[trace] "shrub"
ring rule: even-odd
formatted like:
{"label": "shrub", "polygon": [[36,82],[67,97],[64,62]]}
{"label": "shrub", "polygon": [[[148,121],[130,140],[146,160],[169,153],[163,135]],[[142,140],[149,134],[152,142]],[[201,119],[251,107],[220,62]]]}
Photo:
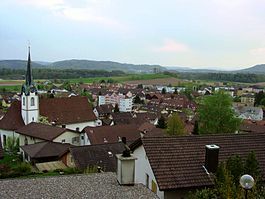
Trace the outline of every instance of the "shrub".
{"label": "shrub", "polygon": [[63,170],[65,174],[79,174],[83,172],[81,170],[76,168],[69,167]]}
{"label": "shrub", "polygon": [[28,163],[24,162],[22,162],[22,163],[18,165],[13,169],[15,173],[19,176],[29,175],[31,172],[31,167]]}

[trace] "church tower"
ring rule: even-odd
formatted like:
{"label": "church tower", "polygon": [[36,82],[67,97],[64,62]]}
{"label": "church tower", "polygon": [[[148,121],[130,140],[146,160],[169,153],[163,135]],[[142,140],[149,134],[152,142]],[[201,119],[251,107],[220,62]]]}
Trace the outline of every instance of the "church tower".
{"label": "church tower", "polygon": [[39,99],[36,86],[35,85],[33,81],[31,63],[30,52],[30,48],[29,46],[28,58],[26,75],[26,79],[25,84],[22,85],[21,98],[21,111],[22,117],[24,121],[25,125],[26,125],[32,122],[38,122],[39,116]]}

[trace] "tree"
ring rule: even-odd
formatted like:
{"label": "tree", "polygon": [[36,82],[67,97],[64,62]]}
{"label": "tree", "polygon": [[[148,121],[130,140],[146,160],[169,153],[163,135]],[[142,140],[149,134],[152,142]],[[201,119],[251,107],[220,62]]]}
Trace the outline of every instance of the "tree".
{"label": "tree", "polygon": [[210,96],[206,96],[204,97],[198,110],[199,120],[199,133],[202,134],[207,134],[230,133],[235,133],[236,129],[237,131],[241,122],[241,119],[235,117],[235,113],[233,109],[232,108],[232,98],[228,95],[223,92],[224,91],[219,91]]}
{"label": "tree", "polygon": [[255,106],[257,106],[261,104],[261,102],[265,97],[265,93],[263,91],[259,91],[261,92],[255,94]]}
{"label": "tree", "polygon": [[7,139],[7,141],[4,147],[5,149],[6,150],[13,154],[17,154],[17,153],[19,150],[19,138],[8,136]]}
{"label": "tree", "polygon": [[166,124],[166,123],[165,119],[162,115],[158,120],[157,128],[165,129],[167,125]]}
{"label": "tree", "polygon": [[244,169],[245,173],[249,174],[250,175],[255,179],[259,178],[261,174],[260,173],[259,166],[258,162],[256,158],[255,152],[251,151],[253,152],[249,153],[247,157],[245,162]]}
{"label": "tree", "polygon": [[133,100],[134,103],[137,104],[142,104],[143,103],[139,96],[137,94]]}
{"label": "tree", "polygon": [[117,103],[116,105],[115,103],[114,112],[119,112],[119,108]]}
{"label": "tree", "polygon": [[196,119],[194,126],[194,128],[192,134],[197,135],[199,134],[199,124],[197,120]]}
{"label": "tree", "polygon": [[50,124],[49,119],[48,121],[48,117],[42,116],[40,114],[39,119],[39,123],[46,124]]}
{"label": "tree", "polygon": [[170,135],[184,135],[186,132],[184,124],[181,119],[177,113],[173,113],[171,117],[169,117],[167,125],[167,133]]}
{"label": "tree", "polygon": [[142,84],[138,84],[137,87],[139,89],[143,89],[143,85]]}
{"label": "tree", "polygon": [[162,94],[166,94],[166,89],[164,87],[161,92]]}
{"label": "tree", "polygon": [[248,174],[252,175],[255,180],[255,185],[248,194],[248,198],[253,199],[264,198],[264,188],[261,183],[262,181],[259,166],[254,152],[250,152],[244,162],[241,157],[237,155],[229,157],[226,162],[221,162],[218,167],[215,180],[215,185],[213,189],[207,189],[199,190],[194,193],[190,193],[190,199],[201,198],[203,199],[210,195],[212,196],[207,198],[218,198],[222,199],[233,198],[244,198],[244,191],[240,185],[239,186],[239,181],[240,177],[244,174]]}

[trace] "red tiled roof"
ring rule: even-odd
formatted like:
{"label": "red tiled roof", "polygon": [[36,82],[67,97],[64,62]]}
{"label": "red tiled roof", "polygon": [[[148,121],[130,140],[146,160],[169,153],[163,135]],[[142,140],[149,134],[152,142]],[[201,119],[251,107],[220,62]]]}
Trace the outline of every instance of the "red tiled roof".
{"label": "red tiled roof", "polygon": [[133,124],[126,124],[122,125],[107,126],[93,127],[88,127],[84,128],[84,132],[88,135],[89,141],[90,139],[91,144],[102,144],[107,142],[108,143],[113,143],[118,142],[119,138],[126,137],[127,139],[127,141],[133,141],[140,137],[140,133],[138,129],[139,127],[139,125]]}
{"label": "red tiled roof", "polygon": [[28,136],[41,139],[44,140],[51,141],[66,131],[67,129],[49,125],[38,123],[33,122],[16,130],[17,133]]}
{"label": "red tiled roof", "polygon": [[[219,162],[224,161],[229,157],[233,155],[238,155],[244,158],[252,151],[255,151],[261,170],[262,175],[264,180],[265,174],[265,149],[264,145],[265,141],[265,134],[234,134],[232,135],[223,135],[201,136],[162,137],[143,137],[142,142],[147,156],[157,181],[160,190],[166,190],[173,189],[210,186],[213,185],[213,178],[211,174],[207,175],[203,167],[205,159],[205,145],[210,144],[215,144],[220,147],[219,156]],[[135,148],[137,148],[137,146],[131,145]],[[139,147],[139,139],[138,142],[137,140]]]}
{"label": "red tiled roof", "polygon": [[54,157],[58,157],[58,158],[65,154],[69,149],[71,145],[69,144],[65,144],[53,142],[44,141],[46,142],[41,142],[34,144],[27,145],[21,146],[22,150],[32,158],[37,158]]}
{"label": "red tiled roof", "polygon": [[12,130],[13,131],[25,125],[21,115],[21,106],[20,101],[16,100],[11,104],[11,105],[7,112],[4,116],[0,121],[0,129],[8,130]]}
{"label": "red tiled roof", "polygon": [[78,96],[77,97],[61,98],[48,98],[40,99],[40,106],[39,104],[40,111],[40,115],[43,116],[48,117],[49,122],[56,122],[56,124],[67,124],[78,123],[97,120],[96,119],[96,117],[93,112],[92,107],[89,103],[86,97],[82,97]]}

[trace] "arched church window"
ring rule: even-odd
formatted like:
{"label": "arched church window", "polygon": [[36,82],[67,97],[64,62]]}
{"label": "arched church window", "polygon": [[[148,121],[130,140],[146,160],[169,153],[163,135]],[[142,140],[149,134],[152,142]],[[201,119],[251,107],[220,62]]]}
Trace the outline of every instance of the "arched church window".
{"label": "arched church window", "polygon": [[34,97],[31,97],[31,106],[35,106],[35,101]]}
{"label": "arched church window", "polygon": [[25,104],[25,97],[22,98],[23,104],[24,106]]}

